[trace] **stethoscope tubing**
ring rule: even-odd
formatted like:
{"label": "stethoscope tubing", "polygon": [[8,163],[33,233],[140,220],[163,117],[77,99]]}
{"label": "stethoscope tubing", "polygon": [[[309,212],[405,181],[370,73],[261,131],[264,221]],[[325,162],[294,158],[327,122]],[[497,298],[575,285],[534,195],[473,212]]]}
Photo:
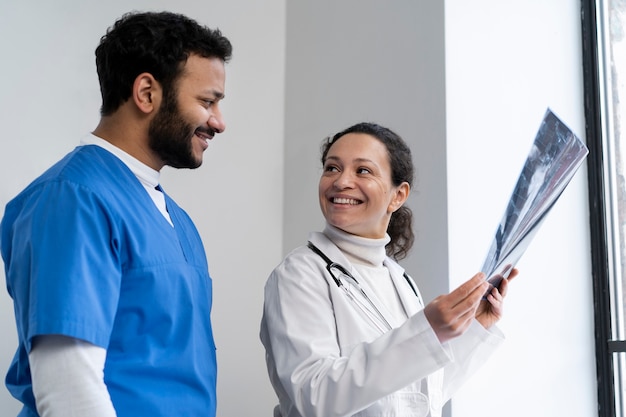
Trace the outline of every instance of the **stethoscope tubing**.
{"label": "stethoscope tubing", "polygon": [[[376,305],[367,294],[354,276],[341,265],[333,261],[310,241],[306,244],[310,249],[321,257],[326,263],[326,268],[332,278],[338,287],[343,290],[344,294],[363,312],[382,333],[384,333],[392,329],[391,325]],[[409,277],[405,274],[404,276],[413,291],[421,302],[421,300],[414,286]],[[365,301],[360,300],[350,289],[355,288],[357,292]],[[339,277],[334,274],[333,269],[339,270]],[[346,277],[347,285],[341,280],[341,276]]]}

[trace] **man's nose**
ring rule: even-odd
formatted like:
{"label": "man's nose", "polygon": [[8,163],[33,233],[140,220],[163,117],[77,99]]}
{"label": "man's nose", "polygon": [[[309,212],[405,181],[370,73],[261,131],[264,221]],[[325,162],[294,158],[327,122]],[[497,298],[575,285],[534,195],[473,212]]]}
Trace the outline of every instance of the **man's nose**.
{"label": "man's nose", "polygon": [[220,133],[224,132],[226,125],[225,127],[225,122],[223,117],[220,111],[216,109],[213,113],[209,118],[208,123],[210,127],[218,133]]}

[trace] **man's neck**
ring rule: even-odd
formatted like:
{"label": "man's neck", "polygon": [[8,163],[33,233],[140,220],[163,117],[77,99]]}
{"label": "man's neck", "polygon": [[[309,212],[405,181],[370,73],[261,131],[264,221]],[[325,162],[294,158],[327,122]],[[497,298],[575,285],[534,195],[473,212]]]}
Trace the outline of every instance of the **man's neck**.
{"label": "man's neck", "polygon": [[114,115],[102,117],[97,127],[92,133],[117,147],[157,171],[160,171],[164,165],[160,159],[152,152],[149,146],[148,131],[149,122],[145,120],[130,119],[124,116],[123,112],[118,111]]}

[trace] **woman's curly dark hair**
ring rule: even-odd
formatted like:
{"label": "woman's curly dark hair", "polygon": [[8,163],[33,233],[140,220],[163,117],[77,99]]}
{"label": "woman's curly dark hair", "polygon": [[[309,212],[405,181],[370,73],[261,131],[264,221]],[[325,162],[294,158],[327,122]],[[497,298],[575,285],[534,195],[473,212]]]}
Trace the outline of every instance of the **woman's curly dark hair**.
{"label": "woman's curly dark hair", "polygon": [[[325,164],[327,154],[334,143],[348,133],[362,133],[374,137],[384,144],[387,150],[391,168],[392,183],[397,187],[405,181],[412,187],[414,178],[414,167],[410,149],[401,137],[389,129],[374,123],[363,122],[354,125],[326,139],[322,145],[321,162]],[[410,250],[414,242],[414,233],[412,227],[413,217],[411,209],[404,205],[392,214],[387,230],[391,239],[386,247],[386,251],[389,256],[397,260],[405,258]]]}
{"label": "woman's curly dark hair", "polygon": [[95,52],[102,99],[101,115],[106,116],[111,114],[130,97],[134,81],[138,75],[145,72],[149,73],[161,84],[165,94],[169,93],[181,72],[188,57],[193,54],[206,58],[219,58],[226,63],[230,59],[232,52],[231,42],[217,29],[212,30],[183,15],[169,12],[148,12],[144,13],[127,13],[114,23],[102,38]]}

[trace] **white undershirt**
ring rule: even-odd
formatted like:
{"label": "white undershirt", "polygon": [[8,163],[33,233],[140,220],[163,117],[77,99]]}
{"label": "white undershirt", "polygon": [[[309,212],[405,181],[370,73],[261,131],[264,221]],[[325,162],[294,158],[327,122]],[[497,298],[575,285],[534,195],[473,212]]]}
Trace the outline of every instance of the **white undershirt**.
{"label": "white undershirt", "polygon": [[[41,417],[117,417],[107,388],[104,382],[104,366],[106,359],[106,349],[78,339],[59,335],[43,335],[35,338],[29,356],[33,393],[35,398],[37,410]],[[125,163],[142,184],[159,210],[169,223],[173,225],[167,209],[163,193],[157,189],[159,182],[159,172],[149,167],[127,153],[93,134],[89,134],[81,140],[80,145],[97,145],[112,153]]]}
{"label": "white undershirt", "polygon": [[323,232],[342,252],[351,263],[356,271],[365,283],[364,287],[371,289],[371,294],[366,290],[367,296],[374,300],[385,317],[392,327],[397,327],[407,320],[407,316],[389,272],[388,268],[384,264],[387,255],[385,247],[390,240],[388,235],[380,239],[371,239],[349,234],[339,229],[327,224]]}
{"label": "white undershirt", "polygon": [[41,417],[116,417],[116,412],[111,401],[109,393],[104,381],[104,366],[106,358],[106,350],[87,342],[73,338],[59,335],[46,335],[35,338],[29,357],[33,393],[35,398],[37,411]]}

